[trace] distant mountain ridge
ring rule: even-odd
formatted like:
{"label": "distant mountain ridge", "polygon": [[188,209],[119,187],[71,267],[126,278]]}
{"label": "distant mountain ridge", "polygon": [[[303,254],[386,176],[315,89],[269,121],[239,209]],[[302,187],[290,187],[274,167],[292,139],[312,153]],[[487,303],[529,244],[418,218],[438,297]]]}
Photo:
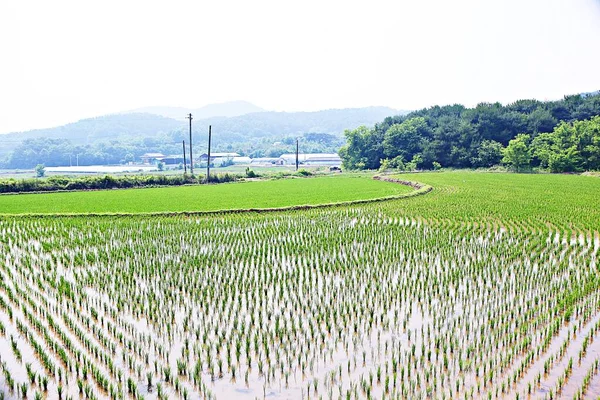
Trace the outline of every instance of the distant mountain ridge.
{"label": "distant mountain ridge", "polygon": [[281,112],[267,111],[259,113],[255,113],[229,118],[223,118],[215,117],[197,121],[195,126],[212,125],[213,133],[221,136],[226,140],[235,142],[247,140],[251,138],[265,138],[269,137],[278,138],[291,135],[300,135],[306,133],[327,133],[341,136],[345,129],[353,129],[361,125],[371,126],[380,121],[375,117],[380,116],[384,118],[391,115],[398,115],[404,112],[385,107],[367,107],[363,108],[333,109],[310,112]]}
{"label": "distant mountain ridge", "polygon": [[[213,125],[215,133],[225,138],[232,135],[237,139],[243,138],[273,136],[314,132],[340,134],[346,129],[352,129],[362,125],[371,125],[389,116],[406,113],[386,107],[366,107],[360,108],[334,109],[310,112],[283,112],[265,111],[250,113],[232,117],[215,116],[206,118],[193,117],[194,130],[204,130],[203,125]],[[150,113],[128,112],[85,119],[57,127],[11,133],[0,135],[0,146],[5,142],[12,142],[43,137],[66,139],[82,144],[103,140],[118,140],[130,137],[141,137],[152,136],[177,130],[187,129],[187,121],[184,120],[186,113],[182,113],[183,118],[176,119]],[[187,109],[170,108],[182,111]]]}
{"label": "distant mountain ridge", "polygon": [[268,111],[247,101],[230,101],[227,102],[211,104],[198,108],[170,107],[166,107],[156,106],[139,108],[120,113],[120,114],[143,113],[153,114],[173,119],[180,120],[190,113],[192,113],[195,119],[203,119],[217,117],[234,117],[252,113]]}
{"label": "distant mountain ridge", "polygon": [[584,98],[595,96],[599,95],[600,94],[600,90],[595,90],[597,91],[586,92],[580,93],[580,96]]}
{"label": "distant mountain ridge", "polygon": [[79,121],[56,127],[31,130],[0,135],[0,145],[6,141],[15,142],[19,140],[33,139],[43,137],[71,140],[75,143],[84,144],[98,140],[104,140],[117,139],[132,133],[138,136],[152,136],[162,132],[168,132],[178,128],[183,124],[173,119],[157,115],[145,113],[131,113],[129,114],[113,114],[80,120]]}

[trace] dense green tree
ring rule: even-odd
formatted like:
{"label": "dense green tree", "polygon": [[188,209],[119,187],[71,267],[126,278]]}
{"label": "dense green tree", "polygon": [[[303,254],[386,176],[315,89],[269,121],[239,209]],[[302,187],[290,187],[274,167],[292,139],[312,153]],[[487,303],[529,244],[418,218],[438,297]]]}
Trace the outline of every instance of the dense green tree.
{"label": "dense green tree", "polygon": [[512,111],[515,111],[519,113],[526,114],[532,114],[535,110],[540,108],[544,104],[538,100],[530,99],[524,99],[522,100],[518,100],[513,103],[509,104],[506,108]]}
{"label": "dense green tree", "polygon": [[454,161],[451,157],[451,151],[453,146],[460,146],[463,131],[461,128],[461,120],[454,116],[445,115],[439,118],[436,125],[432,130],[432,139],[424,144],[423,154],[426,166],[430,163],[437,162],[444,166],[454,165]]}
{"label": "dense green tree", "polygon": [[483,140],[477,148],[477,156],[472,159],[471,162],[474,167],[489,167],[500,164],[503,156],[503,152],[504,148],[501,143],[491,140]]}
{"label": "dense green tree", "polygon": [[563,122],[556,127],[553,132],[542,134],[535,138],[532,143],[532,151],[535,158],[540,167],[549,169],[553,172],[573,172],[587,170],[595,170],[600,169],[600,117],[595,117],[590,120],[582,121],[577,121],[570,123]]}
{"label": "dense green tree", "polygon": [[538,108],[531,112],[528,117],[527,128],[528,132],[530,132],[534,135],[544,132],[551,132],[558,122],[547,109],[542,108]]}
{"label": "dense green tree", "polygon": [[551,153],[549,158],[548,165],[550,171],[555,172],[577,172],[582,171],[582,162],[580,154],[575,145],[566,148],[560,149]]}
{"label": "dense green tree", "polygon": [[520,134],[514,139],[510,140],[508,146],[503,151],[503,156],[502,162],[516,171],[521,171],[529,166],[532,158],[528,145],[529,135]]}
{"label": "dense green tree", "polygon": [[383,147],[383,140],[376,130],[362,126],[352,130],[346,130],[344,134],[348,143],[340,149],[339,153],[343,160],[344,168],[351,169],[375,169],[379,168],[381,159],[384,158]]}
{"label": "dense green tree", "polygon": [[532,142],[531,149],[534,165],[538,166],[544,169],[548,168],[549,164],[550,156],[552,152],[552,148],[554,140],[552,133],[543,133],[534,138]]}
{"label": "dense green tree", "polygon": [[393,158],[400,156],[407,160],[412,159],[414,155],[421,151],[423,141],[430,136],[430,130],[423,117],[415,117],[407,120],[401,123],[392,125],[386,132],[383,143],[384,153],[387,158]]}

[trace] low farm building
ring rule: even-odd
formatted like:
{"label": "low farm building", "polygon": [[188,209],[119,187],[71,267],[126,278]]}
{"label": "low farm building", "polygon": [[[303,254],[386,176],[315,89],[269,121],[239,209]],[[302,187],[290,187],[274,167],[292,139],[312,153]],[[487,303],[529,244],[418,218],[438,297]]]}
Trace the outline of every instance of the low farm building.
{"label": "low farm building", "polygon": [[175,165],[182,164],[184,163],[184,159],[182,155],[170,155],[160,158],[156,159],[166,165]]}
{"label": "low farm building", "polygon": [[[342,163],[342,161],[338,154],[332,153],[301,153],[297,155],[300,164],[308,165],[323,166],[340,166]],[[280,156],[280,159],[283,165],[295,165],[296,159],[296,153],[288,153]]]}
{"label": "low farm building", "polygon": [[211,153],[211,158],[212,162],[211,163],[215,166],[235,164],[233,165],[240,165],[249,164],[251,163],[251,159],[252,158],[243,156],[233,157],[215,157],[213,158]]}
{"label": "low farm building", "polygon": [[281,165],[283,161],[279,158],[275,157],[258,157],[260,158],[255,158],[251,159],[251,164],[260,165]]}
{"label": "low farm building", "polygon": [[150,165],[155,164],[157,164],[160,160],[161,159],[165,157],[165,155],[161,153],[146,153],[141,156],[140,157],[142,161],[142,164]]}
{"label": "low farm building", "polygon": [[[210,158],[210,164],[215,163],[216,158],[217,159],[232,159],[238,157],[240,157],[240,154],[231,152],[218,152],[212,153],[211,151]],[[203,163],[206,163],[208,159],[208,153],[204,153],[199,156],[199,161]]]}

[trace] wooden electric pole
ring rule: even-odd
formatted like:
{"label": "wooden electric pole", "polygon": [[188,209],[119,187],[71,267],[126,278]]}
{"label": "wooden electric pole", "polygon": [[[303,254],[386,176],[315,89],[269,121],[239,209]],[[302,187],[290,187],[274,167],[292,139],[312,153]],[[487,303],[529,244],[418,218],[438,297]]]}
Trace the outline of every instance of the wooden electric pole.
{"label": "wooden electric pole", "polygon": [[298,139],[297,137],[296,144],[296,171],[298,171],[299,161],[299,148]]}
{"label": "wooden electric pole", "polygon": [[187,170],[186,153],[185,144],[185,140],[182,141],[183,147],[183,159],[184,171],[184,175],[187,174]]}
{"label": "wooden electric pole", "polygon": [[192,115],[190,112],[188,116],[189,122],[189,140],[190,152],[189,150],[190,156],[190,173],[193,177],[193,165],[192,140]]}
{"label": "wooden electric pole", "polygon": [[208,140],[208,152],[207,167],[207,171],[206,182],[209,183],[210,179],[210,164],[211,144],[211,125],[209,125]]}

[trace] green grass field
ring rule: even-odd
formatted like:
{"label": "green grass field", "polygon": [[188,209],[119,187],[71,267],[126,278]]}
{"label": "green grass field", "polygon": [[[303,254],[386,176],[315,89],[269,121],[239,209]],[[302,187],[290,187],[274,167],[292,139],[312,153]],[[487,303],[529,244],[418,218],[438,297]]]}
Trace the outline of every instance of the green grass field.
{"label": "green grass field", "polygon": [[365,175],[337,175],[321,177],[272,180],[202,186],[190,186],[117,190],[32,194],[8,195],[0,196],[0,214],[22,214],[27,213],[40,214],[77,213],[133,213],[224,210],[254,208],[269,208],[299,205],[314,205],[327,203],[369,199],[403,194],[412,191],[410,187],[386,182],[376,181]]}

